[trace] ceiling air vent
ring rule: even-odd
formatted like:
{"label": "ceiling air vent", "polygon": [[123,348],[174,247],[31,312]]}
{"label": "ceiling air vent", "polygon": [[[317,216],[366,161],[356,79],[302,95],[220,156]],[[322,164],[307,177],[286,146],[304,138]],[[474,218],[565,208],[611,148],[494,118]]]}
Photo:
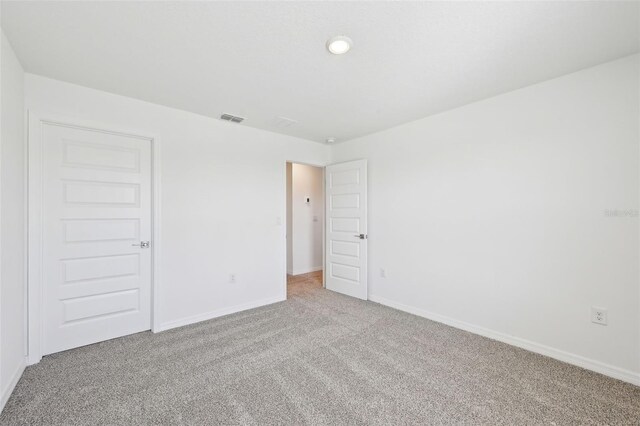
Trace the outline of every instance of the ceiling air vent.
{"label": "ceiling air vent", "polygon": [[239,123],[246,119],[245,118],[237,116],[231,115],[232,114],[223,113],[220,117],[220,119],[237,123]]}

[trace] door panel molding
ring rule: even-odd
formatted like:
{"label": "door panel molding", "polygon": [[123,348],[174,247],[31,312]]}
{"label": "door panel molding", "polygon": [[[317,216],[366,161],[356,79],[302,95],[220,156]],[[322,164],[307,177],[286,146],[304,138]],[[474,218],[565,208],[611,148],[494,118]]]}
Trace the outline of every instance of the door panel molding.
{"label": "door panel molding", "polygon": [[368,290],[367,225],[367,160],[356,160],[347,162],[329,165],[325,169],[325,218],[326,224],[325,240],[325,281],[327,289],[362,299],[368,300]]}
{"label": "door panel molding", "polygon": [[[27,365],[38,363],[43,355],[43,289],[43,258],[44,236],[43,210],[44,200],[44,124],[145,140],[150,141],[151,151],[151,235],[153,243],[151,247],[150,312],[150,322],[153,333],[159,331],[160,318],[159,311],[161,292],[161,224],[161,143],[159,138],[151,133],[137,130],[123,129],[117,125],[27,110],[27,131],[27,198],[28,210],[27,245],[28,264],[27,285]],[[114,158],[122,158],[130,153],[125,149],[114,148],[113,153]],[[73,162],[82,162],[83,150],[78,150],[69,158]],[[107,170],[111,168],[109,163],[91,165]],[[132,158],[131,168],[135,170],[137,159]],[[127,287],[124,283],[120,292],[126,292]],[[128,299],[121,298],[128,303]]]}

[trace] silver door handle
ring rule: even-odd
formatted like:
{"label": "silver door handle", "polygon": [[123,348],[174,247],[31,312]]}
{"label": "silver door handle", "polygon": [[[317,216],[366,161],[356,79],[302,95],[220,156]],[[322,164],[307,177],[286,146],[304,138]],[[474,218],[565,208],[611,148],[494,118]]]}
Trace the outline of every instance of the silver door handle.
{"label": "silver door handle", "polygon": [[367,239],[367,235],[365,234],[358,234],[354,235],[354,236],[362,240],[365,239]]}
{"label": "silver door handle", "polygon": [[139,246],[141,248],[149,248],[150,246],[150,242],[148,241],[142,241],[138,244],[132,244],[132,246]]}

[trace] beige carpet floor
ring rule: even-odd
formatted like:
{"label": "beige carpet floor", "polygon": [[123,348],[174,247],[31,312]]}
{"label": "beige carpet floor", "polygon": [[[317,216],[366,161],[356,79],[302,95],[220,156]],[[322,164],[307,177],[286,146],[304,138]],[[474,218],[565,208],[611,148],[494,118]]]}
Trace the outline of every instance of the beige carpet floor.
{"label": "beige carpet floor", "polygon": [[543,425],[640,424],[640,388],[523,350],[369,302],[361,301],[322,289],[318,273],[291,279],[288,301],[157,334],[147,332],[47,356],[39,364],[28,367],[0,417],[1,425],[98,425],[102,424],[249,425],[325,425],[468,424]]}

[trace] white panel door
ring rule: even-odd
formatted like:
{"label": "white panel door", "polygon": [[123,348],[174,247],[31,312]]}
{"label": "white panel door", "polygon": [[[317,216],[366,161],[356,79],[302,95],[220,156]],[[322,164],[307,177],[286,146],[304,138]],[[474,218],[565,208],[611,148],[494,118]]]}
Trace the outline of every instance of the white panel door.
{"label": "white panel door", "polygon": [[139,244],[151,240],[151,142],[145,139],[53,124],[43,124],[43,238],[42,242],[43,276],[43,354],[49,354],[150,329],[151,250]]}
{"label": "white panel door", "polygon": [[367,300],[368,296],[367,286],[367,160],[359,160],[326,166],[326,239],[326,288],[331,290],[362,299]]}

